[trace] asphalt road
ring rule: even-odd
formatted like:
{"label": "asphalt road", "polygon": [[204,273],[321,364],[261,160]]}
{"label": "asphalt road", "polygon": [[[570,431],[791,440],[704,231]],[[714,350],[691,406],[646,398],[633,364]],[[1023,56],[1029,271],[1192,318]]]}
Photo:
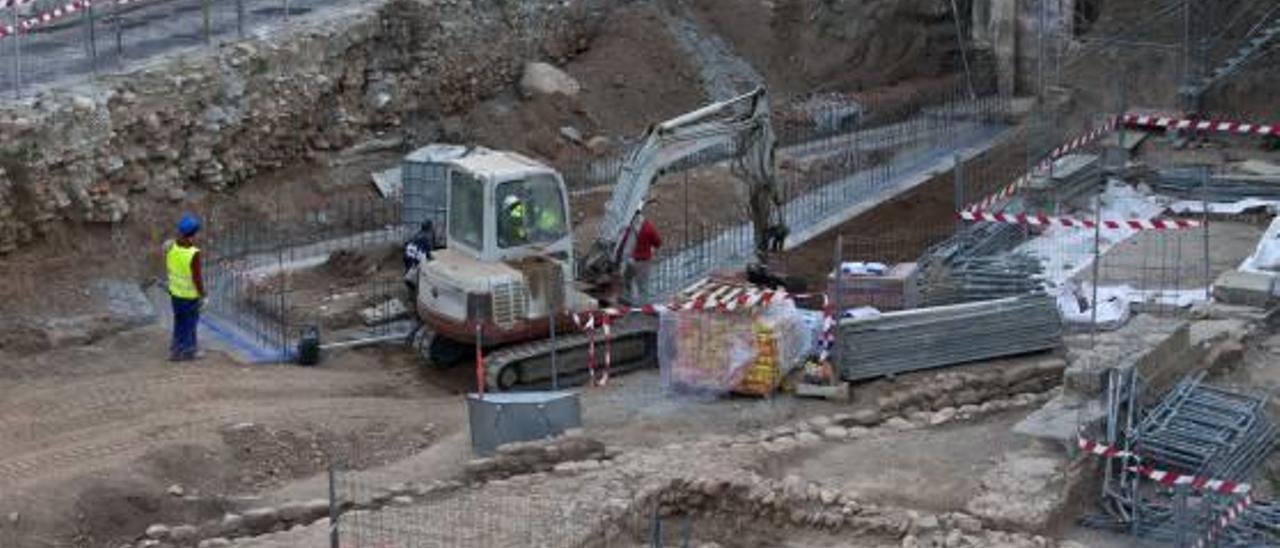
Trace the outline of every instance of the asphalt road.
{"label": "asphalt road", "polygon": [[[241,26],[245,36],[266,35],[282,28],[304,15],[354,0],[288,0],[289,19],[285,18],[285,0],[210,0],[210,39],[207,47],[204,40],[202,6],[205,0],[150,0],[149,2],[120,6],[108,1],[93,6],[92,42],[96,47],[96,59],[91,55],[89,18],[82,12],[67,16],[34,32],[0,40],[0,97],[14,97],[15,84],[20,84],[21,96],[27,96],[52,83],[63,82],[87,75],[121,73],[162,55],[194,51],[238,40]],[[241,25],[237,20],[237,2],[241,3],[244,16]],[[118,25],[115,11],[120,9]]]}

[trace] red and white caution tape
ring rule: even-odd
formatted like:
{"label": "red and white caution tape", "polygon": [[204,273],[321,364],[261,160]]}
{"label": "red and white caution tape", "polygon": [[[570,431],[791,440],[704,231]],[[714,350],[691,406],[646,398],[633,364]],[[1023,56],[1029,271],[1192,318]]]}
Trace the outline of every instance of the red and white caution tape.
{"label": "red and white caution tape", "polygon": [[41,25],[47,24],[68,15],[77,13],[91,6],[90,0],[76,0],[24,19],[19,22],[17,27],[10,25],[0,26],[0,38],[4,38],[20,32],[27,32]]}
{"label": "red and white caution tape", "polygon": [[1192,545],[1196,548],[1203,548],[1212,544],[1234,521],[1240,517],[1249,506],[1254,502],[1250,495],[1246,494],[1240,499],[1234,502],[1225,509],[1222,514],[1210,523],[1209,529],[1204,536]]}
{"label": "red and white caution tape", "polygon": [[1117,127],[1118,117],[1110,117],[1103,125],[1073,139],[1055,149],[1030,172],[1023,175],[1005,187],[975,203],[968,205],[964,209],[969,211],[988,210],[1004,199],[1010,198],[1020,190],[1028,186],[1033,178],[1033,174],[1046,172],[1056,160],[1074,151],[1089,145],[1112,131]]}
{"label": "red and white caution tape", "polygon": [[[17,27],[10,25],[0,25],[0,39],[22,32],[28,32],[38,27],[52,22],[65,16],[75,14],[92,6],[92,0],[76,0],[47,11],[36,14],[19,21]],[[0,0],[0,8],[7,8],[13,6],[22,6],[30,3],[35,0]],[[142,1],[143,0],[115,0],[114,5],[126,5]]]}
{"label": "red and white caution tape", "polygon": [[973,222],[992,222],[1036,226],[1060,226],[1064,227],[1092,229],[1099,225],[1104,229],[1159,230],[1175,230],[1201,227],[1201,222],[1196,220],[1175,219],[1137,220],[1103,220],[1096,222],[1092,220],[1050,216],[1035,214],[1015,214],[995,213],[976,210],[974,211],[962,211],[957,214],[961,220]]}
{"label": "red and white caution tape", "polygon": [[1084,452],[1105,458],[1138,458],[1136,454],[1111,446],[1081,437],[1078,437],[1078,448]]}
{"label": "red and white caution tape", "polygon": [[[1152,467],[1138,464],[1127,468],[1132,471],[1166,486],[1188,486],[1198,491],[1235,495],[1247,495],[1251,490],[1251,484],[1178,473],[1156,469]],[[1086,453],[1105,458],[1126,458],[1141,462],[1141,457],[1135,453],[1078,436],[1076,446]]]}
{"label": "red and white caution tape", "polygon": [[26,5],[34,1],[35,0],[0,0],[0,8],[7,8]]}
{"label": "red and white caution tape", "polygon": [[1123,121],[1126,126],[1132,127],[1167,130],[1168,129],[1226,133],[1242,135],[1264,135],[1280,136],[1280,124],[1258,124],[1226,121],[1198,120],[1183,118],[1126,114]]}
{"label": "red and white caution tape", "polygon": [[1196,490],[1224,494],[1242,495],[1251,492],[1251,485],[1232,481],[1208,478],[1160,470],[1147,466],[1134,466],[1131,470],[1162,484],[1170,487],[1183,485],[1191,487]]}

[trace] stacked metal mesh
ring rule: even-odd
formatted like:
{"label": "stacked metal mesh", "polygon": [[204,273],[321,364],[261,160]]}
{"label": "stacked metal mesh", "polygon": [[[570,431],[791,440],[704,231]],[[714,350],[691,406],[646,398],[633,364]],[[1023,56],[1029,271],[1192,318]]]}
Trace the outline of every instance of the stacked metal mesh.
{"label": "stacked metal mesh", "polygon": [[1146,455],[1157,467],[1192,474],[1230,480],[1246,480],[1276,444],[1277,430],[1266,414],[1266,398],[1240,394],[1205,384],[1202,373],[1183,380],[1151,410],[1139,425],[1136,433],[1135,446],[1140,454]]}
{"label": "stacked metal mesh", "polygon": [[1025,239],[1022,227],[999,223],[978,223],[967,227],[955,236],[929,249],[921,259],[921,305],[926,306],[938,306],[1012,297],[1043,291],[1043,266],[1040,260],[1027,254],[1009,252]]}
{"label": "stacked metal mesh", "polygon": [[891,313],[872,318],[840,321],[835,357],[842,377],[848,380],[874,378],[906,372],[1051,349],[1061,344],[1062,326],[1055,302],[1044,296],[1020,297]]}
{"label": "stacked metal mesh", "polygon": [[[1117,390],[1108,390],[1107,437],[1143,456],[1144,462],[1156,469],[1219,479],[1248,481],[1276,444],[1278,434],[1266,414],[1266,399],[1203,384],[1204,372],[1189,376],[1144,412],[1138,421],[1132,413],[1144,385],[1130,370],[1129,382]],[[1189,488],[1171,491],[1135,474],[1127,462],[1118,460],[1109,465],[1103,480],[1104,502],[1110,516],[1087,516],[1084,525],[1130,533],[1147,539],[1179,545],[1190,545],[1206,538],[1209,529],[1220,527],[1229,508],[1240,501],[1237,496],[1205,493]],[[1280,508],[1269,502],[1256,500],[1216,536],[1220,546],[1274,546],[1280,544]],[[1111,384],[1120,385],[1119,375],[1113,375]]]}
{"label": "stacked metal mesh", "polygon": [[1161,194],[1192,200],[1204,199],[1211,202],[1233,202],[1247,198],[1280,199],[1280,188],[1276,177],[1243,175],[1214,175],[1205,181],[1203,170],[1192,168],[1172,168],[1160,170],[1147,182],[1153,189]]}

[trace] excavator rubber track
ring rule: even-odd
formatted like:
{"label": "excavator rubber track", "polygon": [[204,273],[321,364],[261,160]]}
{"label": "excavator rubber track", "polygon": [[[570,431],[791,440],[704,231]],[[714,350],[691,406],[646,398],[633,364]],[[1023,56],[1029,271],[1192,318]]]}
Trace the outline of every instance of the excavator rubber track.
{"label": "excavator rubber track", "polygon": [[[550,338],[503,348],[484,357],[488,389],[497,391],[532,390],[571,386],[584,384],[590,376],[589,360],[590,336],[582,332],[557,337],[554,342]],[[616,326],[611,337],[612,358],[609,373],[613,375],[639,369],[657,367],[657,323],[650,321]],[[597,375],[604,371],[606,345],[602,333],[596,332],[595,348]],[[552,382],[551,357],[554,348],[556,382]]]}

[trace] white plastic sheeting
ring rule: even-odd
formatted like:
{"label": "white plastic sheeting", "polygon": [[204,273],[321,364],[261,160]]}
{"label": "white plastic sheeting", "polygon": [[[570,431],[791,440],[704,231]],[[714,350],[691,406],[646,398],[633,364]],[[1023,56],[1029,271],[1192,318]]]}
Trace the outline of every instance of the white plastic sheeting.
{"label": "white plastic sheeting", "polygon": [[1259,240],[1254,253],[1245,259],[1238,269],[1240,271],[1274,275],[1280,272],[1280,217],[1276,217],[1271,223],[1263,235]]}

